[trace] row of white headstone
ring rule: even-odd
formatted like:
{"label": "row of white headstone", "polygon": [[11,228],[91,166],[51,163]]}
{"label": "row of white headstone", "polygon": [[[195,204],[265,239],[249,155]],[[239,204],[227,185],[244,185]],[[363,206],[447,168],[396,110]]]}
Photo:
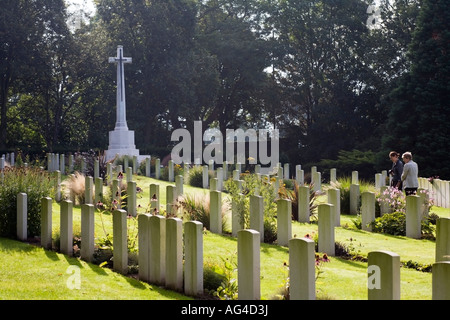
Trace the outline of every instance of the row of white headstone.
{"label": "row of white headstone", "polygon": [[[450,181],[434,179],[432,184],[427,178],[419,178],[419,188],[431,191],[435,200],[435,205],[446,208],[450,208]],[[210,161],[208,165],[203,165],[203,188],[209,188],[213,182],[217,184],[212,186],[221,192],[223,189],[223,181],[227,180],[229,175],[228,170],[229,164],[225,161],[223,165],[214,170],[214,162]],[[48,171],[53,172],[59,170],[62,175],[66,174],[65,155],[63,154],[47,153],[47,167]],[[322,176],[315,166],[311,166],[311,181],[314,191],[321,191],[322,187]],[[276,184],[281,182],[277,179],[283,179],[287,180],[291,178],[288,164],[281,165],[280,162],[274,170],[277,178]],[[375,174],[375,188],[381,188],[386,186],[387,176],[387,171],[385,170],[380,173]],[[126,156],[122,158],[124,162],[123,168],[129,168],[129,158],[132,158],[132,170],[133,174],[137,174],[139,165],[137,156],[130,157]],[[300,186],[304,186],[304,172],[301,168],[301,165],[295,165],[295,180]],[[169,159],[168,166],[168,182],[175,182],[174,161]],[[161,163],[159,158],[155,158],[155,178],[160,180],[161,174]],[[151,156],[145,159],[145,176],[151,177]],[[235,169],[232,173],[235,180],[239,180],[238,176],[242,171],[242,164],[236,163]],[[67,173],[72,173],[74,166],[74,155],[68,155],[68,168]],[[94,179],[99,178],[99,160],[94,160]],[[330,170],[330,183],[336,182],[337,178],[336,167]],[[352,171],[352,184],[356,186],[359,182],[358,171]],[[113,164],[108,162],[107,167],[107,176],[110,181],[112,178]],[[86,173],[86,161],[83,157],[81,160],[81,173]],[[190,165],[184,163],[184,177],[188,177]],[[5,154],[0,159],[0,170],[3,170],[5,166]],[[353,201],[350,210],[352,214],[356,214],[357,206]],[[14,165],[14,153],[8,154],[10,162]],[[255,165],[255,173],[259,174],[261,167],[260,165]],[[218,181],[210,181],[209,176],[212,171],[213,176]]]}
{"label": "row of white headstone", "polygon": [[[183,223],[181,219],[149,214],[139,214],[138,219],[139,261],[139,279],[151,283],[165,286],[171,289],[181,291],[189,295],[201,295],[203,291],[203,224],[194,221]],[[290,299],[315,299],[315,242],[309,239],[292,238],[288,232],[285,245],[289,247]],[[260,248],[261,234],[255,229],[242,229],[237,232],[238,268],[238,297],[243,300],[260,299]],[[400,299],[400,256],[392,252],[375,251],[368,253],[368,299]],[[432,299],[450,299],[450,218],[441,218],[437,221],[436,236],[436,262],[432,267]],[[125,210],[118,209],[113,212],[113,270],[126,274],[128,270],[127,226],[127,214]],[[91,204],[82,204],[81,209],[81,259],[91,262],[94,254],[94,245],[95,207]],[[334,218],[331,204],[320,204],[319,209],[319,251],[334,257]],[[60,207],[60,251],[69,256],[73,255],[73,203],[69,200],[63,200]],[[41,200],[41,246],[47,249],[52,249],[52,198],[46,197]],[[17,196],[17,237],[22,240],[26,240],[27,218],[27,195],[22,193]],[[279,202],[278,208],[290,207],[288,202]],[[183,269],[183,254],[185,260]]]}
{"label": "row of white headstone", "polygon": [[[371,224],[375,219],[375,192],[364,192],[360,194],[359,184],[351,184],[350,189],[350,214],[355,214],[361,213],[362,225],[363,230],[371,231]],[[417,195],[406,196],[406,236],[413,238],[421,238],[421,220],[429,212],[425,205],[425,192]],[[222,233],[222,196],[219,186],[224,183],[219,178],[211,178],[210,183],[211,228],[211,232]],[[250,227],[260,233],[262,239],[264,238],[263,221],[263,198],[257,194],[250,197]],[[85,190],[85,203],[94,204],[102,201],[103,180],[99,177],[95,178],[86,175]],[[298,222],[310,222],[310,188],[304,185],[298,188]],[[128,212],[133,216],[137,216],[136,182],[134,182],[132,168],[128,166],[126,170],[127,184],[127,204]],[[184,179],[182,175],[177,175],[175,186],[167,185],[166,213],[171,214],[176,198],[183,194]],[[327,203],[331,205],[330,209],[334,218],[334,226],[340,226],[340,216],[341,212],[340,201],[340,190],[335,188],[327,188]],[[278,205],[279,209],[278,218],[279,229],[289,231],[291,212],[291,205],[283,203],[290,200],[278,199]],[[153,183],[150,187],[151,208],[159,212],[159,185]],[[232,232],[235,237],[238,230],[243,228],[235,206],[232,205]],[[120,207],[120,198],[119,179],[113,179],[112,185],[112,195]],[[243,186],[236,169],[233,176],[239,188]],[[381,214],[387,213],[391,210],[382,203],[381,207]],[[56,200],[60,201],[60,189],[56,188]],[[60,186],[60,174],[57,170],[57,186]],[[288,233],[282,232],[282,237],[289,237]],[[282,243],[286,246],[288,240],[284,239]],[[382,186],[381,192],[388,187]]]}

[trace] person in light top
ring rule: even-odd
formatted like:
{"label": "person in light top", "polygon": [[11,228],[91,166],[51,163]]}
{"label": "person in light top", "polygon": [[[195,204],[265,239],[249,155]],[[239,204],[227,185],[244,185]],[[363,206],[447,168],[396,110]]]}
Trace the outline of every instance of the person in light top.
{"label": "person in light top", "polygon": [[417,193],[418,185],[418,167],[417,163],[412,160],[412,156],[411,152],[405,152],[402,156],[404,163],[403,172],[401,176],[401,181],[403,182],[403,186],[406,195],[413,195]]}

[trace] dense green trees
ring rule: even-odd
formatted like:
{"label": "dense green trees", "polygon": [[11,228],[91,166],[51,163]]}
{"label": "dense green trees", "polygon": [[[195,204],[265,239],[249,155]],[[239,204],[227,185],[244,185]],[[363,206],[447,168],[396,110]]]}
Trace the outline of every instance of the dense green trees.
{"label": "dense green trees", "polygon": [[386,99],[390,106],[387,127],[390,133],[384,136],[383,147],[412,152],[423,174],[430,176],[450,177],[450,167],[447,163],[447,153],[450,136],[450,86],[450,62],[449,58],[450,48],[450,34],[449,29],[450,5],[447,1],[441,0],[436,1],[424,0],[417,21],[417,25],[413,33],[408,56],[411,65],[407,73],[398,80],[395,87]]}
{"label": "dense green trees", "polygon": [[[0,18],[0,150],[20,149],[29,153],[47,151],[71,151],[91,148],[101,150],[108,147],[108,131],[113,129],[115,117],[115,68],[107,62],[119,44],[124,45],[125,55],[133,57],[133,63],[126,68],[128,126],[136,132],[136,143],[141,152],[164,156],[171,151],[170,135],[175,128],[191,128],[194,120],[203,120],[204,127],[213,126],[224,132],[228,128],[279,128],[281,133],[280,161],[294,163],[317,163],[323,159],[335,160],[344,150],[378,159],[367,171],[385,169],[389,164],[386,155],[390,150],[414,152],[423,174],[450,176],[450,166],[441,167],[449,134],[448,103],[448,12],[445,1],[407,0],[381,0],[379,13],[373,18],[369,0],[317,0],[305,1],[283,0],[95,0],[97,13],[75,30],[67,26],[68,17],[63,0],[48,2],[37,0],[5,0]],[[375,23],[369,29],[368,20]]]}

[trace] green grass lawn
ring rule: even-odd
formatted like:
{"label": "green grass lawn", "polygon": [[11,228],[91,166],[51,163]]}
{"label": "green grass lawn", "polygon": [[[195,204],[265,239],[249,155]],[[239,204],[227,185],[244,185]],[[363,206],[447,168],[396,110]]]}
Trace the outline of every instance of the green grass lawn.
{"label": "green grass lawn", "polygon": [[[58,299],[67,300],[104,300],[117,299],[126,300],[130,299],[137,300],[143,299],[150,300],[189,299],[186,296],[118,274],[109,269],[85,262],[76,258],[71,258],[53,251],[48,251],[36,246],[3,238],[0,238],[0,300],[35,300],[39,299],[48,300]],[[81,282],[79,288],[74,288],[72,280],[76,273],[71,270],[72,266],[78,267]]]}
{"label": "green grass lawn", "polygon": [[[102,268],[73,258],[14,241],[0,239],[0,299],[7,299],[184,299],[184,296],[117,274],[106,268]],[[369,252],[376,250],[388,250],[399,254],[402,262],[410,260],[422,264],[430,264],[434,262],[435,250],[435,242],[428,240],[418,240],[353,229],[352,219],[356,216],[341,215],[341,227],[336,227],[336,241],[346,244],[365,258]],[[321,273],[316,282],[317,295],[318,299],[359,300],[367,300],[367,262],[351,261],[331,256],[330,262],[322,264],[320,268]],[[288,248],[275,245],[261,244],[261,299],[274,299],[287,279]],[[237,240],[227,235],[218,235],[204,232],[204,263],[223,265],[223,259],[237,260]],[[401,299],[426,300],[431,299],[431,273],[422,272],[402,267],[401,272]],[[161,206],[165,206],[165,188],[170,183],[140,176],[136,176],[137,185],[144,190],[139,196],[138,203],[145,209],[150,202],[149,183],[160,183]],[[97,212],[95,219],[95,238],[101,238],[112,231],[112,217]],[[69,290],[65,284],[69,276],[66,272],[69,265],[77,265],[81,267],[82,285],[81,290]],[[297,237],[317,233],[317,224],[298,223],[294,221],[292,225],[292,234]],[[55,236],[59,227],[59,204],[55,202],[53,206],[53,228]],[[74,233],[80,232],[80,206],[74,206]],[[184,185],[184,193],[207,193],[207,190]],[[432,211],[442,216],[450,217],[450,210],[433,207]],[[137,225],[133,219],[128,219],[129,229],[133,232],[137,232]]]}

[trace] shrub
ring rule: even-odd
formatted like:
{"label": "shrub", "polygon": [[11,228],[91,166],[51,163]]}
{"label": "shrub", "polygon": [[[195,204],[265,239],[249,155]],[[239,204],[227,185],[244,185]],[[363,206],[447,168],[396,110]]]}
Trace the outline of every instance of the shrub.
{"label": "shrub", "polygon": [[[299,186],[295,180],[293,183],[293,191],[283,186],[279,190],[279,196],[283,199],[287,199],[291,200],[292,210],[292,219],[296,221],[298,220],[298,200]],[[310,215],[314,215],[317,211],[317,205],[316,200],[319,195],[314,190],[313,184],[309,185],[310,194],[310,198],[309,209]]]}
{"label": "shrub", "polygon": [[48,173],[37,168],[32,167],[26,168],[18,168],[13,167],[7,168],[3,171],[4,176],[0,183],[0,236],[15,238],[17,230],[17,193],[27,193],[28,225],[28,236],[32,237],[40,234],[40,221],[41,199],[48,196],[54,197],[54,185],[53,181]]}
{"label": "shrub", "polygon": [[106,157],[105,153],[97,153],[93,150],[89,150],[88,152],[75,153],[74,158],[74,170],[77,171],[82,172],[81,167],[82,160],[84,157],[86,166],[86,170],[85,174],[89,176],[94,176],[94,166],[95,160],[99,160],[99,175],[104,179],[106,178],[107,170],[107,164]]}
{"label": "shrub", "polygon": [[[196,187],[203,188],[203,168],[200,166],[195,166],[189,170],[189,172],[187,184],[191,186]],[[208,179],[209,179],[213,176],[209,175]]]}
{"label": "shrub", "polygon": [[241,175],[241,179],[243,179],[242,190],[240,190],[231,178],[226,181],[224,185],[226,190],[230,193],[232,200],[237,204],[239,217],[244,223],[244,228],[249,228],[249,218],[250,210],[249,208],[250,196],[255,194],[255,190],[259,190],[259,195],[263,197],[264,215],[264,242],[268,243],[272,243],[277,239],[276,209],[276,200],[278,195],[275,193],[274,184],[273,184],[265,178],[260,179],[254,174],[245,173]]}
{"label": "shrub", "polygon": [[377,199],[377,202],[387,204],[392,212],[405,212],[406,202],[405,196],[402,191],[398,190],[398,189],[393,187],[389,187],[382,193],[381,193]]}
{"label": "shrub", "polygon": [[[161,170],[161,180],[168,181],[169,179],[169,167],[167,166]],[[183,175],[183,168],[178,164],[174,164],[174,178],[179,175]]]}
{"label": "shrub", "polygon": [[[395,235],[406,236],[406,214],[403,210],[391,213],[385,214],[381,217],[375,219],[371,224],[373,232],[377,232]],[[433,239],[434,237],[434,229],[429,218],[422,220],[421,224],[422,236],[426,238]]]}
{"label": "shrub", "polygon": [[374,222],[372,222],[372,231],[375,232],[385,233],[393,235],[406,235],[406,216],[405,212],[401,211],[396,211],[396,212],[385,214],[382,217],[376,218]]}
{"label": "shrub", "polygon": [[211,263],[206,263],[204,266],[204,286],[207,291],[215,297],[219,298],[221,300],[236,300],[238,291],[237,278],[236,272],[237,270],[236,254],[231,254],[226,258],[221,257],[222,263],[223,261],[223,266],[217,264]]}

